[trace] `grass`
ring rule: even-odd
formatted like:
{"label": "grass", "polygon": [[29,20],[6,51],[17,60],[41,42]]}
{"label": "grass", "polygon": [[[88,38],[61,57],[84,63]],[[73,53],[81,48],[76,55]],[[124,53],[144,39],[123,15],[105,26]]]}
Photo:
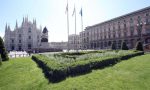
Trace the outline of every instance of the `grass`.
{"label": "grass", "polygon": [[123,61],[119,63],[114,66],[102,69],[97,70],[93,70],[92,73],[87,74],[85,75],[81,75],[77,77],[70,77],[63,81],[58,83],[52,84],[53,83],[48,83],[47,79],[45,79],[41,69],[39,69],[35,63],[29,58],[20,58],[6,62],[3,62],[3,64],[0,68],[0,90],[150,90],[150,62],[149,57],[150,59],[150,54],[145,54],[147,55],[138,56],[125,61]]}

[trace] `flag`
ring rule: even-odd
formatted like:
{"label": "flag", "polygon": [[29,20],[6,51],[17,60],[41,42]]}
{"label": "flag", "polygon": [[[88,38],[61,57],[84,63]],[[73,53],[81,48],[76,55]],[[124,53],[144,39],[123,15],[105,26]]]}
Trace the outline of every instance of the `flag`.
{"label": "flag", "polygon": [[82,7],[79,13],[81,16],[83,15],[82,11]]}
{"label": "flag", "polygon": [[68,12],[68,4],[67,2],[65,14],[66,13]]}
{"label": "flag", "polygon": [[74,9],[72,15],[73,17],[76,11],[75,8],[75,4],[74,7]]}

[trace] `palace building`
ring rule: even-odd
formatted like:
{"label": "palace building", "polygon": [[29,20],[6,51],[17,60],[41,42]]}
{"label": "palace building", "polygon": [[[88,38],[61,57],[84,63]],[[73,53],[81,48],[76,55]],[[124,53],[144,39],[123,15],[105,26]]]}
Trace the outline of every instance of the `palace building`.
{"label": "palace building", "polygon": [[71,34],[70,36],[69,34],[68,41],[68,46],[69,48],[67,49],[72,50],[76,50],[80,49],[80,36],[75,34]]}
{"label": "palace building", "polygon": [[124,41],[125,41],[130,49],[134,48],[137,41],[141,40],[143,43],[145,45],[150,43],[150,7],[147,7],[140,10],[135,11],[122,16],[117,17],[107,21],[103,22],[90,26],[86,27],[84,31],[80,32],[81,48],[84,49],[108,49],[110,48],[112,43],[116,43],[115,44],[118,50],[119,49],[121,48],[121,42]]}
{"label": "palace building", "polygon": [[37,28],[36,21],[37,20],[33,20],[33,22],[29,21],[28,20],[27,16],[25,19],[24,17],[21,25],[19,28],[17,22],[16,23],[15,29],[13,30],[10,29],[10,26],[6,24],[5,30],[5,34],[4,38],[5,46],[8,52],[9,51],[15,50],[20,51],[33,51],[34,49],[41,48],[49,48],[48,39],[48,31],[46,27],[45,27],[42,32],[42,28]]}

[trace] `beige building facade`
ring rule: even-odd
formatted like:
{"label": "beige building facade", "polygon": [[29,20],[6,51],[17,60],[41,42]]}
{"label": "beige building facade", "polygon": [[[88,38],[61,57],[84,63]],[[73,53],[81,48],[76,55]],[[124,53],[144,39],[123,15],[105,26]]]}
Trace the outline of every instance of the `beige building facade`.
{"label": "beige building facade", "polygon": [[69,50],[76,50],[80,49],[80,35],[71,34],[73,35],[69,35],[68,40],[68,44]]}
{"label": "beige building facade", "polygon": [[137,41],[141,40],[144,44],[146,44],[150,43],[150,7],[146,7],[146,8],[132,12],[122,16],[100,23],[90,26],[86,27],[86,28],[84,31],[80,32],[81,48],[84,49],[108,49],[110,48],[112,43],[116,43],[115,44],[118,50],[119,49],[121,48],[121,42],[124,41],[125,41],[130,49],[134,48]]}

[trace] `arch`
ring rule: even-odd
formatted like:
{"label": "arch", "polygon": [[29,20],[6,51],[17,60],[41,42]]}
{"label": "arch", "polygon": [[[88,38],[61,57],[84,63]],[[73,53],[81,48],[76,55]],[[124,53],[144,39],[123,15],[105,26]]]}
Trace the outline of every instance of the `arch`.
{"label": "arch", "polygon": [[145,40],[145,44],[150,43],[150,37],[146,38],[145,38],[144,42]]}
{"label": "arch", "polygon": [[108,46],[111,46],[112,42],[110,41],[108,41]]}
{"label": "arch", "polygon": [[47,38],[43,38],[42,37],[41,42],[48,42],[48,39]]}

